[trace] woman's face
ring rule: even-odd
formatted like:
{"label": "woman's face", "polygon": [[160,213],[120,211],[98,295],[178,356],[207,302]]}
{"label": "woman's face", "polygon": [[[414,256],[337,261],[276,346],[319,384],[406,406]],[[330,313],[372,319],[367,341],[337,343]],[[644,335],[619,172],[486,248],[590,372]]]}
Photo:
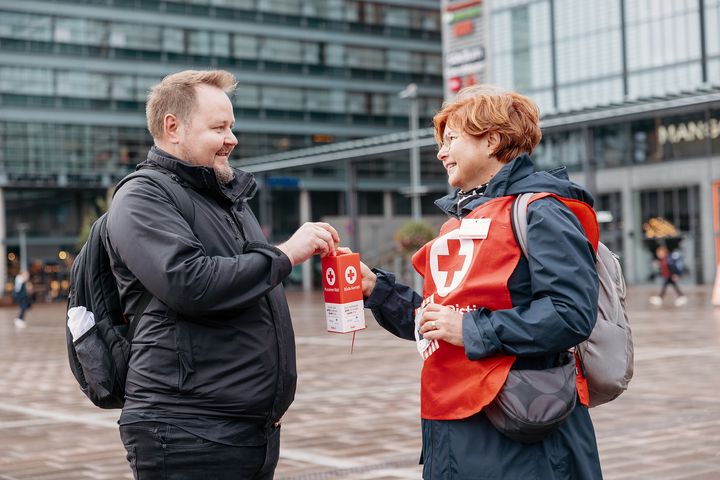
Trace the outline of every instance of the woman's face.
{"label": "woman's face", "polygon": [[479,137],[474,136],[446,125],[443,135],[443,143],[437,155],[447,172],[449,184],[464,191],[470,190],[489,181],[501,166],[497,160],[492,154],[492,149],[490,143],[494,143],[494,133],[486,133]]}

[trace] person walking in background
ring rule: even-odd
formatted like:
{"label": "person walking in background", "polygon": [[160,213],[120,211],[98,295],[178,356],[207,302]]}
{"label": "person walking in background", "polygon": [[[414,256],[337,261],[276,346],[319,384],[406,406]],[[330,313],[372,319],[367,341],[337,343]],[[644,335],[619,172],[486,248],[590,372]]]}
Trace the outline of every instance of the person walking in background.
{"label": "person walking in background", "polygon": [[[422,456],[424,480],[459,478],[596,480],[602,477],[593,425],[588,410],[587,387],[577,378],[578,402],[556,430],[530,444],[506,436],[490,421],[485,410],[501,389],[511,369],[542,370],[558,367],[568,350],[588,338],[595,324],[599,286],[593,248],[578,218],[563,202],[576,202],[590,222],[595,221],[590,192],[569,181],[565,168],[543,173],[536,171],[530,155],[541,139],[538,107],[526,96],[480,85],[463,90],[434,117],[435,136],[439,146],[437,157],[447,172],[449,183],[457,190],[435,202],[449,217],[438,237],[421,248],[413,257],[414,268],[425,278],[422,293],[398,282],[393,274],[361,264],[364,300],[381,326],[398,337],[416,341],[425,358],[421,378]],[[514,237],[510,219],[514,197],[525,192],[550,192],[531,201],[527,210],[529,258],[524,258]]]}
{"label": "person walking in background", "polygon": [[656,261],[659,265],[660,272],[663,282],[659,295],[651,296],[649,300],[652,305],[661,306],[668,286],[672,286],[677,294],[674,304],[676,306],[684,306],[687,302],[687,298],[682,292],[677,283],[684,270],[681,256],[679,252],[674,252],[670,253],[667,247],[662,245],[657,247],[655,253],[656,257]]}
{"label": "person walking in background", "polygon": [[235,119],[229,95],[236,87],[235,77],[227,71],[209,71],[185,71],[169,75],[151,89],[147,102],[147,123],[155,144],[137,169],[157,169],[182,185],[195,211],[190,220],[161,186],[147,176],[129,180],[116,194],[108,212],[106,246],[119,291],[123,310],[135,327],[125,388],[125,402],[119,421],[121,438],[136,479],[272,479],[279,458],[280,420],[294,398],[297,379],[294,336],[288,306],[281,283],[295,266],[315,255],[334,253],[339,239],[336,230],[326,223],[305,223],[286,242],[276,247],[268,243],[248,203],[258,189],[252,174],[229,166],[229,156],[238,142],[232,131]]}
{"label": "person walking in background", "polygon": [[19,307],[18,317],[14,320],[15,327],[19,329],[24,329],[26,326],[25,315],[27,310],[30,306],[31,301],[30,296],[30,292],[29,273],[26,271],[21,271],[15,278],[12,296],[13,299]]}

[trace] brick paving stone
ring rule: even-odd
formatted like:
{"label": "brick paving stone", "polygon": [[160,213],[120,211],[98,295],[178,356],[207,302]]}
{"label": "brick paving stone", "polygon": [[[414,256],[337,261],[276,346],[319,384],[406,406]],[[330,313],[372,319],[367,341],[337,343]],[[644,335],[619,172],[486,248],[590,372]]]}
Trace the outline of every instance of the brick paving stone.
{"label": "brick paving stone", "polygon": [[[281,459],[275,476],[279,480],[319,480],[323,479],[376,480],[420,479],[419,376],[421,361],[412,343],[389,336],[367,315],[368,328],[356,334],[354,352],[350,354],[351,336],[326,334],[322,300],[318,294],[289,293],[297,341],[299,379],[296,399],[283,421]],[[636,370],[630,390],[614,402],[592,410],[605,480],[715,480],[720,478],[720,405],[716,391],[720,383],[720,311],[709,306],[709,288],[688,288],[690,303],[684,308],[650,306],[646,300],[656,289],[633,287],[629,294],[631,320],[636,346]],[[28,328],[17,332],[13,325],[14,309],[0,309],[0,445],[0,480],[132,479],[115,423],[120,412],[98,410],[81,394],[67,366],[62,304],[34,306],[28,313]]]}

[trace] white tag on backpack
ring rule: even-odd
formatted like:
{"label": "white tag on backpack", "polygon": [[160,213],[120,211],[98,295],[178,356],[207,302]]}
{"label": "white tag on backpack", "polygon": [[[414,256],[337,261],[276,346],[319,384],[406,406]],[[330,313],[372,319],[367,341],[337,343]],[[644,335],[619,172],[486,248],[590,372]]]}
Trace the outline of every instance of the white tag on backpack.
{"label": "white tag on backpack", "polygon": [[477,219],[462,219],[459,231],[459,238],[463,239],[483,239],[487,238],[491,222],[491,218],[479,218]]}

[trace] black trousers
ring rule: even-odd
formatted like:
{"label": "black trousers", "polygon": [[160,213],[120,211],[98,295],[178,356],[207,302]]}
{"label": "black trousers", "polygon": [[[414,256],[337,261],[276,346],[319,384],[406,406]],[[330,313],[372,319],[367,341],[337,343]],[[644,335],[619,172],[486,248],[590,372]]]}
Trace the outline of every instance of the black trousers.
{"label": "black trousers", "polygon": [[683,296],[683,294],[675,281],[672,277],[668,277],[666,278],[665,278],[659,295],[662,299],[663,298],[666,292],[668,286],[672,286],[675,290],[678,296]]}
{"label": "black trousers", "polygon": [[172,425],[158,422],[142,422],[120,426],[120,436],[127,452],[127,457],[136,480],[272,480],[279,456],[280,428],[274,429],[269,433],[267,445],[258,446],[228,446],[200,438]]}

